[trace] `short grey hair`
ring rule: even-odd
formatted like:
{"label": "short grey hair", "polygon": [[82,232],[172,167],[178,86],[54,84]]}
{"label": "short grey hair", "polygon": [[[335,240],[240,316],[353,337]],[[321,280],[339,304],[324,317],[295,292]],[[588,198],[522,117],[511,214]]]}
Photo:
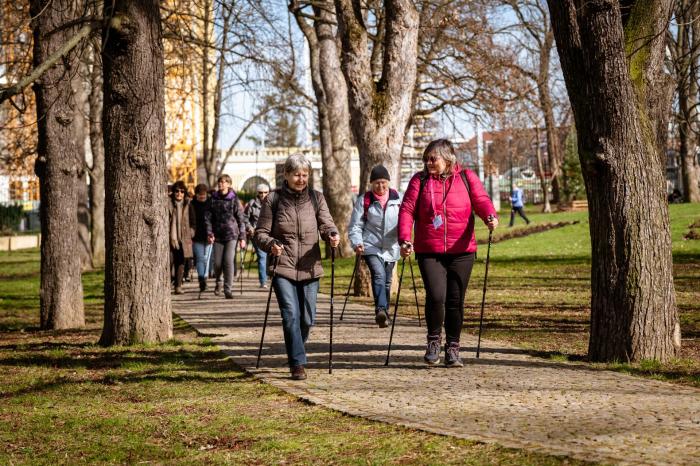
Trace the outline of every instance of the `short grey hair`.
{"label": "short grey hair", "polygon": [[[457,159],[453,145],[449,140],[444,138],[431,141],[423,152],[423,160],[424,164],[430,155],[437,155],[444,159],[446,163],[445,173],[448,174],[452,173],[452,168],[457,164]],[[424,165],[424,169],[427,171],[427,166]]]}
{"label": "short grey hair", "polygon": [[294,153],[287,158],[284,164],[284,173],[287,174],[300,170],[305,170],[309,172],[311,171],[311,163],[304,154],[300,153]]}

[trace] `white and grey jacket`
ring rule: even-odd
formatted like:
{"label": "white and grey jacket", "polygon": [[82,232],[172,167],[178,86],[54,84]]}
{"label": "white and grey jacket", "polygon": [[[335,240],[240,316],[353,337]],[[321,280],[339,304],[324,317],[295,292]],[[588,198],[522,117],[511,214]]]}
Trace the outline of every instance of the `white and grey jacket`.
{"label": "white and grey jacket", "polygon": [[350,241],[353,249],[360,244],[364,244],[364,255],[377,255],[387,262],[397,262],[400,256],[400,250],[398,242],[398,220],[401,197],[398,192],[391,190],[385,209],[382,209],[380,202],[370,193],[370,202],[367,212],[366,219],[364,213],[364,199],[365,195],[359,196],[355,204],[348,229]]}

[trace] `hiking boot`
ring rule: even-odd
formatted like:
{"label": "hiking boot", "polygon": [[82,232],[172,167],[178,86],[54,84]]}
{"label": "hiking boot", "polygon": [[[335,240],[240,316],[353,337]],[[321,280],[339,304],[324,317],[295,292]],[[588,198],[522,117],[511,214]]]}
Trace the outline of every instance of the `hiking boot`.
{"label": "hiking boot", "polygon": [[182,288],[180,287],[176,287],[174,291],[174,294],[179,295],[183,294],[184,292]]}
{"label": "hiking boot", "polygon": [[445,344],[445,366],[449,368],[452,367],[463,367],[463,363],[460,357],[459,352],[459,342],[450,342]]}
{"label": "hiking boot", "polygon": [[304,367],[304,366],[300,365],[299,366],[295,366],[291,368],[291,376],[292,380],[305,380],[307,377]]}
{"label": "hiking boot", "polygon": [[388,327],[389,323],[390,320],[386,309],[382,308],[378,308],[376,311],[375,317],[375,321],[377,325],[381,328],[385,328]]}
{"label": "hiking boot", "polygon": [[233,299],[234,297],[233,293],[224,291],[225,300],[226,299]]}
{"label": "hiking boot", "polygon": [[202,278],[200,278],[199,281],[199,288],[200,292],[203,292],[207,290],[207,284],[206,279]]}
{"label": "hiking boot", "polygon": [[428,365],[437,365],[440,361],[441,339],[441,335],[433,336],[428,335],[428,338],[424,360]]}
{"label": "hiking boot", "polygon": [[221,284],[217,283],[215,286],[214,293],[216,296],[220,296],[222,289],[222,288]]}

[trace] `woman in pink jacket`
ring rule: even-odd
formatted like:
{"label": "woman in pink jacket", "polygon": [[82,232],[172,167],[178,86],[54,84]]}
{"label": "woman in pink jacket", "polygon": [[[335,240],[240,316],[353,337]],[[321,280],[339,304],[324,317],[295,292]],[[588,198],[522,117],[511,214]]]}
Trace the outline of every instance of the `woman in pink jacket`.
{"label": "woman in pink jacket", "polygon": [[[413,176],[404,195],[399,214],[398,237],[402,256],[406,257],[415,251],[426,290],[425,316],[428,330],[426,351],[424,359],[428,365],[439,364],[442,339],[441,335],[443,323],[446,335],[445,354],[445,366],[450,367],[462,367],[462,362],[459,356],[459,343],[463,320],[464,299],[477,248],[474,232],[475,214],[483,220],[491,231],[497,227],[498,221],[495,209],[476,174],[458,165],[453,147],[449,140],[441,139],[430,142],[423,154],[424,169]],[[414,226],[414,243],[411,242],[411,230]]]}

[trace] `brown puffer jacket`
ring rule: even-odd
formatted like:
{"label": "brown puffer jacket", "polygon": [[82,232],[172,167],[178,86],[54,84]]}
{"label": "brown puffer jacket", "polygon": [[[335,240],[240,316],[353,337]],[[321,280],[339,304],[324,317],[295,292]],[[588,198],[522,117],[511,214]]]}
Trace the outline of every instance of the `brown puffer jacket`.
{"label": "brown puffer jacket", "polygon": [[[319,192],[315,193],[318,204],[318,214],[317,216],[307,188],[299,192],[290,189],[286,186],[270,193],[263,203],[255,232],[255,243],[269,253],[275,240],[283,246],[284,251],[280,257],[276,274],[291,280],[300,281],[320,278],[323,274],[319,241],[319,232],[323,241],[328,241],[331,235],[338,232],[328,209],[324,196]],[[271,203],[275,196],[279,196],[274,224]],[[268,259],[268,274],[272,273],[272,255]]]}
{"label": "brown puffer jacket", "polygon": [[[196,222],[194,210],[192,205],[188,199],[183,200],[183,209],[180,230],[180,235],[185,259],[186,258],[192,258],[193,254],[192,239],[195,233]],[[175,201],[170,200],[169,204],[169,215],[168,234],[169,244],[171,235],[170,229],[173,223],[173,218],[176,214],[176,210]]]}

